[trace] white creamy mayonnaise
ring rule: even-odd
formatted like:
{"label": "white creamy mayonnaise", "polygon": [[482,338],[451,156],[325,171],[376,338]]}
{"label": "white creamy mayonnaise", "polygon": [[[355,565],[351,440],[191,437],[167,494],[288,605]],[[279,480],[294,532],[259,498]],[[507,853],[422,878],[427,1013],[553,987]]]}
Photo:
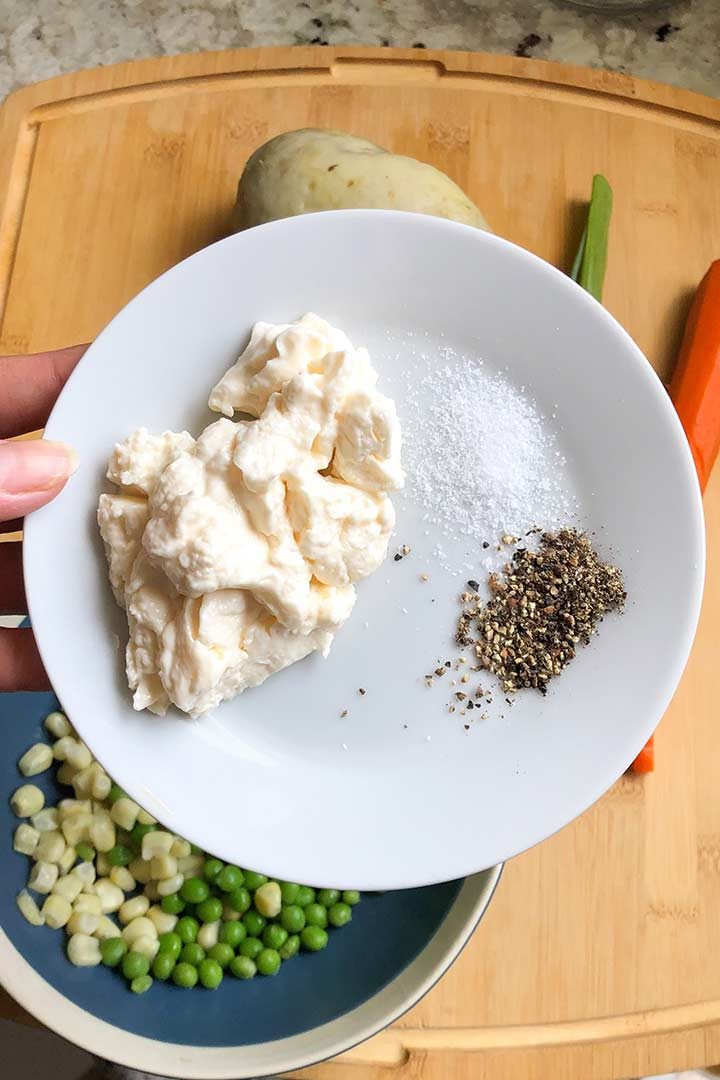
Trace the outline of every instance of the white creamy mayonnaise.
{"label": "white creamy mayonnaise", "polygon": [[171,703],[195,718],[317,649],[326,656],[336,632],[351,613],[355,600],[354,583],[372,573],[384,559],[396,516],[387,493],[403,487],[404,478],[400,460],[400,429],[393,402],[376,390],[377,376],[366,349],[354,347],[344,334],[311,313],[288,325],[255,324],[248,347],[210,393],[209,408],[230,418],[238,411],[255,419],[221,419],[207,427],[196,440],[186,432],[153,435],[141,428],[115,447],[106,475],[119,492],[99,496],[98,519],[116,600],[127,612],[129,632],[125,666],[135,708],[164,714]]}

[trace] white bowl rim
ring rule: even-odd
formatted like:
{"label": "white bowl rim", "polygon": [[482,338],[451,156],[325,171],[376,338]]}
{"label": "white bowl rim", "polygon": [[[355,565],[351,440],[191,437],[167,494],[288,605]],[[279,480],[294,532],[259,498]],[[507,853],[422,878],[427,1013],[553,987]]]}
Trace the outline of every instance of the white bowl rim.
{"label": "white bowl rim", "polygon": [[29,1013],[59,1035],[92,1054],[122,1066],[182,1080],[243,1080],[301,1069],[344,1053],[375,1035],[403,1015],[434,987],[466,946],[487,909],[502,874],[503,863],[465,879],[441,925],[417,957],[382,990],[347,1013],[319,1027],[278,1040],[250,1045],[216,1047],[175,1044],[134,1034],[94,1016],[59,992],[21,955],[0,926],[0,984]]}

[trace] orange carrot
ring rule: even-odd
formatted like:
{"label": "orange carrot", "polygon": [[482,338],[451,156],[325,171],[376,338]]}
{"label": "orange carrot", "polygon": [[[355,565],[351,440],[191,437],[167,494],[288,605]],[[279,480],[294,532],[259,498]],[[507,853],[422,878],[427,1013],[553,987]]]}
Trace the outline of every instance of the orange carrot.
{"label": "orange carrot", "polygon": [[639,774],[652,772],[654,769],[654,736],[651,737],[632,763],[632,771]]}
{"label": "orange carrot", "polygon": [[716,260],[710,267],[698,289],[687,321],[681,349],[670,389],[670,393],[687,436],[696,466],[701,488],[705,489],[714,462],[720,448],[720,260]]}
{"label": "orange carrot", "polygon": [[[670,393],[686,434],[695,463],[701,488],[704,491],[720,447],[720,259],[711,264],[696,293],[686,325],[680,352],[670,389]],[[654,771],[654,744],[652,736],[633,763],[632,770],[638,773]]]}

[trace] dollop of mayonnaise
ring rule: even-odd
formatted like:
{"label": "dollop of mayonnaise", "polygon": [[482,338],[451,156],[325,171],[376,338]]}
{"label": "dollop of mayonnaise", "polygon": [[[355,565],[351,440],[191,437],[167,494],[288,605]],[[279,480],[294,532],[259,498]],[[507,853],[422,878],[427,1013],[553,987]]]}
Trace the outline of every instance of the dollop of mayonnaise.
{"label": "dollop of mayonnaise", "polygon": [[[106,475],[119,492],[99,496],[98,521],[106,551],[112,590],[128,616],[127,674],[135,708],[164,714],[171,703],[195,718],[317,649],[327,656],[334,635],[355,606],[354,583],[374,572],[383,560],[396,517],[388,493],[403,487],[400,429],[393,402],[376,390],[377,376],[366,349],[354,347],[343,333],[311,313],[292,324],[256,323],[248,347],[210,393],[210,408],[227,416],[208,426],[196,440],[186,432],[154,435],[141,428],[115,447]],[[255,419],[233,421],[236,412]]]}

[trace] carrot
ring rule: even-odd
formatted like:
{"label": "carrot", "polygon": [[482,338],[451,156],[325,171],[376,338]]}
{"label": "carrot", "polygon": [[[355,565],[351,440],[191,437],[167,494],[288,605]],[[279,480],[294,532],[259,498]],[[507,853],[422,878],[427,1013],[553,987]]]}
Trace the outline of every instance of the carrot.
{"label": "carrot", "polygon": [[[684,428],[696,466],[700,487],[704,491],[720,447],[720,259],[711,264],[696,293],[686,325],[679,356],[670,389],[670,394]],[[654,746],[652,736],[631,766],[638,774],[652,771],[654,767]]]}
{"label": "carrot", "polygon": [[698,473],[701,489],[705,488],[720,447],[720,259],[711,264],[697,291],[687,322],[678,360],[669,390],[689,442]]}
{"label": "carrot", "polygon": [[634,773],[642,774],[654,771],[654,737],[652,736],[634,760],[632,764],[631,768]]}

